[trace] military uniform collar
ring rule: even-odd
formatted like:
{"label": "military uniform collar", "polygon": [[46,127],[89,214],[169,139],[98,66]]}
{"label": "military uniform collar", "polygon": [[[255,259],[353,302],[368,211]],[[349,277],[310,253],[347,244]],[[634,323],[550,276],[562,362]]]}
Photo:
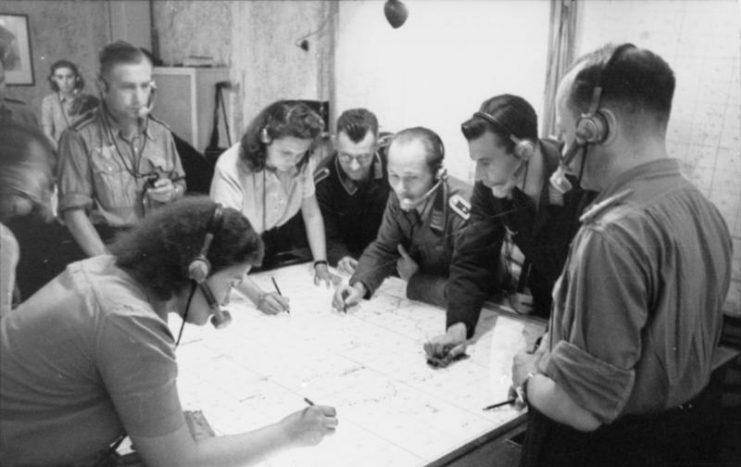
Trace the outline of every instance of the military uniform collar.
{"label": "military uniform collar", "polygon": [[[339,154],[335,152],[334,162],[336,171],[341,185],[347,193],[351,196],[355,194],[358,191],[359,183],[352,180],[346,175],[339,162]],[[374,159],[369,174],[373,174],[373,179],[378,180],[383,179],[383,168],[381,159],[379,153],[375,152]]]}
{"label": "military uniform collar", "polygon": [[430,229],[439,233],[444,233],[447,221],[447,209],[448,203],[447,201],[449,189],[447,182],[447,180],[443,180],[440,184],[431,198],[432,202],[429,199],[426,208],[430,221]]}
{"label": "military uniform collar", "polygon": [[669,158],[663,158],[644,163],[634,167],[622,173],[607,187],[598,195],[593,204],[597,204],[619,192],[623,191],[629,183],[635,180],[642,180],[671,175],[680,175],[679,163],[677,159]]}

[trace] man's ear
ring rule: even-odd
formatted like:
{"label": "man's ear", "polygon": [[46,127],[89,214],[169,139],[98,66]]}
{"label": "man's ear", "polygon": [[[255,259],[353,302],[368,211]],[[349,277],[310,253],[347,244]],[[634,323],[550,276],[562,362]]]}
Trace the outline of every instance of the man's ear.
{"label": "man's ear", "polygon": [[95,80],[97,89],[98,89],[99,94],[103,95],[107,93],[108,91],[108,85],[104,78],[100,75],[98,75]]}

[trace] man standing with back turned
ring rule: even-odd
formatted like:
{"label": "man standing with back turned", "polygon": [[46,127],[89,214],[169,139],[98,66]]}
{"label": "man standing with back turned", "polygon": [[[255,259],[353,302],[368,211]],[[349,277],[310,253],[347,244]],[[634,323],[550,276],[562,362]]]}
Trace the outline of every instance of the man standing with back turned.
{"label": "man standing with back turned", "polygon": [[717,433],[719,394],[710,382],[712,357],[718,346],[722,322],[722,306],[729,287],[731,268],[731,241],[727,226],[716,208],[680,174],[678,160],[669,158],[666,147],[666,132],[675,84],[674,74],[666,62],[651,51],[628,44],[604,47],[581,58],[562,80],[557,95],[557,124],[564,135],[568,151],[562,163],[575,173],[583,172],[581,187],[601,192],[581,217],[582,225],[573,242],[564,270],[554,289],[554,307],[548,335],[534,354],[518,353],[513,364],[513,387],[529,406],[528,429],[520,465],[565,466],[629,466],[706,465]]}

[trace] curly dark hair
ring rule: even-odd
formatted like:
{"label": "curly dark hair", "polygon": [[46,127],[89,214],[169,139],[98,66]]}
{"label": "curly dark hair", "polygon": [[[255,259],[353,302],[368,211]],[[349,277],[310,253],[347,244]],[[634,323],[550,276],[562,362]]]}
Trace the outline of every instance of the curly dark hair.
{"label": "curly dark hair", "polygon": [[[250,170],[257,172],[264,170],[267,156],[266,148],[272,141],[285,137],[292,137],[312,140],[312,145],[298,165],[300,170],[307,163],[315,145],[316,140],[324,128],[324,122],[321,117],[304,103],[294,100],[280,100],[271,104],[260,112],[249,124],[241,140],[240,157],[247,165]],[[267,142],[263,139],[263,135],[268,138]]]}
{"label": "curly dark hair", "polygon": [[[191,283],[188,272],[188,265],[199,255],[212,216],[217,204],[204,196],[186,198],[160,208],[144,219],[133,229],[119,236],[110,248],[118,266],[125,270],[135,279],[154,293],[159,299],[166,300]],[[223,208],[221,224],[215,234],[207,255],[212,273],[233,265],[244,263],[260,265],[263,254],[263,243],[247,218],[238,211],[230,208]]]}

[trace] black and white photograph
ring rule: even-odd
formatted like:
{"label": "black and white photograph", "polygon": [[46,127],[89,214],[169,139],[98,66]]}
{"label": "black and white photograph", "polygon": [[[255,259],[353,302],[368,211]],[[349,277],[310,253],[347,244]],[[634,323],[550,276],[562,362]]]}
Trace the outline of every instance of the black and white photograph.
{"label": "black and white photograph", "polygon": [[10,467],[74,466],[79,467],[737,467],[741,460],[741,0],[0,0],[0,465]]}

